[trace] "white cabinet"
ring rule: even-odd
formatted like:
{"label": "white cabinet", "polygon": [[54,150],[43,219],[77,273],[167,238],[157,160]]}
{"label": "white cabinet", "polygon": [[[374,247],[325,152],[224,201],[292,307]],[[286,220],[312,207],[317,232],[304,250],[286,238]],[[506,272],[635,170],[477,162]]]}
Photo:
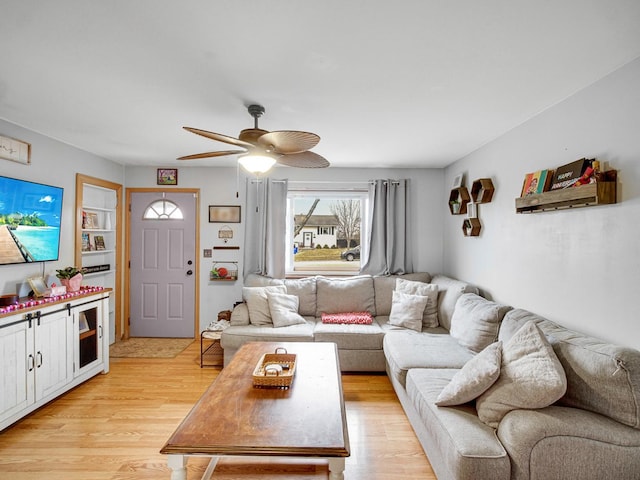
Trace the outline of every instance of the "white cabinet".
{"label": "white cabinet", "polygon": [[[32,308],[28,311],[0,315],[0,383],[2,390],[0,397],[0,429],[2,429],[71,388],[99,373],[109,371],[108,340],[103,333],[108,324],[108,316],[103,313],[108,310],[109,292],[103,291]],[[87,331],[81,332],[80,318],[86,318]]]}
{"label": "white cabinet", "polygon": [[76,174],[76,236],[75,261],[76,265],[88,269],[89,273],[83,274],[83,284],[110,288],[113,292],[108,310],[111,330],[105,332],[112,344],[121,333],[122,328],[121,309],[121,251],[120,247],[121,223],[122,185],[81,174]]}

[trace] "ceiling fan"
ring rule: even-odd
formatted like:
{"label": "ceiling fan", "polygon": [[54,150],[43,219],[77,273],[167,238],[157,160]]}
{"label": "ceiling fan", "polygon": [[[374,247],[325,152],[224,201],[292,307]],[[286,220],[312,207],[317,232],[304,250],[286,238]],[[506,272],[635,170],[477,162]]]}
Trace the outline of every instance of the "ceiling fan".
{"label": "ceiling fan", "polygon": [[182,127],[187,131],[218,141],[233,145],[239,148],[234,150],[214,151],[180,157],[177,160],[190,160],[225,156],[230,155],[240,155],[239,162],[243,167],[253,173],[264,173],[276,163],[287,166],[305,168],[326,168],[331,164],[322,156],[310,151],[321,140],[317,134],[301,131],[282,130],[269,132],[258,127],[258,118],[264,114],[265,110],[262,105],[248,105],[248,112],[254,119],[254,127],[242,130],[237,138],[190,127]]}

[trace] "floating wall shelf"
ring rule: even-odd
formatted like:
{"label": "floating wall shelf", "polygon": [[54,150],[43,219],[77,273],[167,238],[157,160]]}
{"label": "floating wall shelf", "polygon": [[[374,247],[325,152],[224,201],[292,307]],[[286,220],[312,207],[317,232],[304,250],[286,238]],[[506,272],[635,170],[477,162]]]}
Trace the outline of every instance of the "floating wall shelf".
{"label": "floating wall shelf", "polygon": [[602,181],[577,187],[570,187],[565,189],[541,193],[518,198],[515,199],[516,213],[533,213],[563,209],[591,206],[616,203],[616,193],[617,180],[610,181]]}
{"label": "floating wall shelf", "polygon": [[489,178],[482,178],[474,181],[472,185],[471,192],[471,197],[474,203],[487,203],[491,202],[494,192],[494,186],[492,180]]}
{"label": "floating wall shelf", "polygon": [[[454,215],[466,214],[467,210],[467,205],[470,200],[470,196],[468,191],[466,187],[459,187],[451,190],[450,195],[449,201],[449,205],[450,213]],[[454,208],[454,204],[458,204],[459,206],[457,212]]]}

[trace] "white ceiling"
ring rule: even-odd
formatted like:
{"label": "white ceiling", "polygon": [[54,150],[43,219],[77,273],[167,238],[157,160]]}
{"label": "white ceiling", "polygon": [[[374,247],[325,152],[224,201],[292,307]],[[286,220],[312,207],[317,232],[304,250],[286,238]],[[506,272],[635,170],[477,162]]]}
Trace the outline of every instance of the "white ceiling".
{"label": "white ceiling", "polygon": [[[290,129],[313,131],[323,138],[314,151],[326,157],[335,167],[443,167],[462,157],[630,61],[640,56],[640,0],[456,0],[350,0],[163,0],[58,0],[54,1],[0,0],[0,118],[126,165],[187,165],[174,159],[187,154],[226,149],[230,146],[202,138],[180,129],[185,125],[234,136],[253,123],[244,106],[259,102],[267,108],[259,127],[269,130]],[[234,158],[192,161],[188,165],[233,165]]]}

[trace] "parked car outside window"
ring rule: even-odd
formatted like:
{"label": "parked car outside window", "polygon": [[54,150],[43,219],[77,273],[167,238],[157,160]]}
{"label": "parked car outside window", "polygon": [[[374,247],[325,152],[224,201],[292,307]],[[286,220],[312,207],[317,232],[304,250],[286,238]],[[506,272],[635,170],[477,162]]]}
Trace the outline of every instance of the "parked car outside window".
{"label": "parked car outside window", "polygon": [[356,246],[356,247],[346,250],[341,253],[341,259],[349,261],[353,261],[355,259],[360,259],[360,246]]}

